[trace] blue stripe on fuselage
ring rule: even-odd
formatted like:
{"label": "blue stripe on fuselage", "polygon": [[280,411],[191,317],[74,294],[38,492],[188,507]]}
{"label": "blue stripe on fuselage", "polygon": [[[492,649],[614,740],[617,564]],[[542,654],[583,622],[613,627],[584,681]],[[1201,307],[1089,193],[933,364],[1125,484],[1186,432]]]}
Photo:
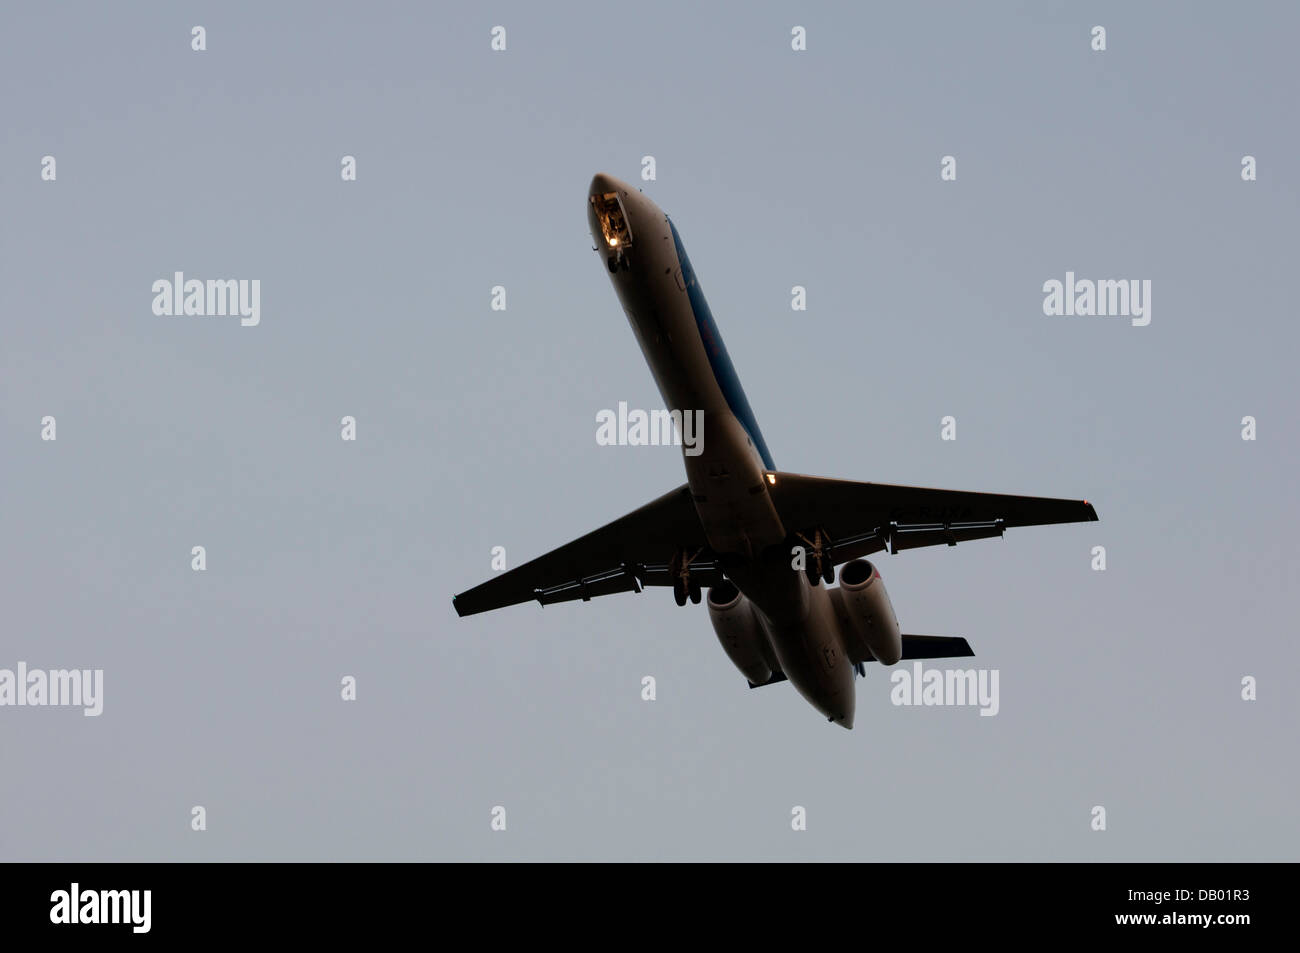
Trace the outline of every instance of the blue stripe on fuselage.
{"label": "blue stripe on fuselage", "polygon": [[718,330],[675,226],[668,219],[678,258],[681,265],[689,301],[715,379],[730,409],[751,437],[766,468],[772,471],[776,468]]}

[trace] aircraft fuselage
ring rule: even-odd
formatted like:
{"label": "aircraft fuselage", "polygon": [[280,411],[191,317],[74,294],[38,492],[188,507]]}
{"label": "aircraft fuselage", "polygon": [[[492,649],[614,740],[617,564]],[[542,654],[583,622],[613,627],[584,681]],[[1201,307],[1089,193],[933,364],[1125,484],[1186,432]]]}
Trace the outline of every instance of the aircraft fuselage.
{"label": "aircraft fuselage", "polygon": [[668,410],[704,412],[699,455],[683,454],[688,483],[710,547],[725,558],[727,576],[752,603],[780,668],[802,696],[831,720],[851,728],[854,715],[854,672],[826,586],[811,584],[804,573],[793,570],[789,528],[783,525],[768,490],[779,476],[731,362],[675,226],[658,206],[636,189],[607,175],[596,175],[588,194],[588,218],[596,245]]}

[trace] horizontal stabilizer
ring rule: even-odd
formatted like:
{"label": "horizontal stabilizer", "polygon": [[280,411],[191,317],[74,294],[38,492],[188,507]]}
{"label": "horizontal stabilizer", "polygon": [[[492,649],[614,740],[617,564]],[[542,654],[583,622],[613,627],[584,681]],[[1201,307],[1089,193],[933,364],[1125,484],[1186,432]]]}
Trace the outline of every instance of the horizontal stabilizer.
{"label": "horizontal stabilizer", "polygon": [[[905,635],[901,635],[902,645],[901,660],[933,659],[971,657],[975,654],[965,638],[921,635]],[[750,688],[762,687],[788,680],[784,672],[777,670],[766,682],[759,683],[747,682]],[[855,673],[860,676],[865,676],[865,669],[862,662],[854,664]]]}
{"label": "horizontal stabilizer", "polygon": [[902,634],[902,660],[971,657],[975,654],[965,638],[953,637]]}

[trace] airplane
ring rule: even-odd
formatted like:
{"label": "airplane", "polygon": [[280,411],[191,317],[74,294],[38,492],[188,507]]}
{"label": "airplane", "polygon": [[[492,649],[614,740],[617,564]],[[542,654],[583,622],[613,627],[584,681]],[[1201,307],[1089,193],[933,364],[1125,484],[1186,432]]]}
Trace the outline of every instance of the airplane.
{"label": "airplane", "polygon": [[[674,223],[657,205],[637,189],[607,174],[597,174],[590,183],[586,209],[593,240],[663,398],[672,409],[703,411],[703,438],[684,457],[687,483],[591,533],[453,597],[455,611],[462,617],[534,600],[543,606],[654,587],[671,587],[677,606],[700,603],[702,587],[708,586],[707,611],[724,651],[752,689],[787,681],[828,720],[851,730],[855,711],[855,681],[872,661],[888,667],[901,660],[968,657],[974,654],[965,638],[903,634],[878,568],[866,556],[1003,536],[1006,528],[1098,520],[1089,502],[827,479],[778,470],[737,375]],[[837,565],[840,585],[832,589]]]}

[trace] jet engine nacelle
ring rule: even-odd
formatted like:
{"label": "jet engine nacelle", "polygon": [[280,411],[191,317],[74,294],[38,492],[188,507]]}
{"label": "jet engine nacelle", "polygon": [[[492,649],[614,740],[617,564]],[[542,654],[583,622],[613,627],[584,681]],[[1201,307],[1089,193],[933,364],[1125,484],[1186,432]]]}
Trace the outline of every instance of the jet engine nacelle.
{"label": "jet engine nacelle", "polygon": [[885,665],[892,665],[900,659],[902,650],[900,630],[894,610],[880,575],[872,563],[863,558],[846,563],[840,571],[840,599],[842,611],[842,622],[847,622],[844,633],[846,647],[854,661],[867,661],[873,658]]}
{"label": "jet engine nacelle", "polygon": [[772,651],[752,605],[730,581],[725,580],[709,590],[707,599],[708,611],[715,631],[730,660],[752,684],[764,684],[772,675],[776,666]]}

